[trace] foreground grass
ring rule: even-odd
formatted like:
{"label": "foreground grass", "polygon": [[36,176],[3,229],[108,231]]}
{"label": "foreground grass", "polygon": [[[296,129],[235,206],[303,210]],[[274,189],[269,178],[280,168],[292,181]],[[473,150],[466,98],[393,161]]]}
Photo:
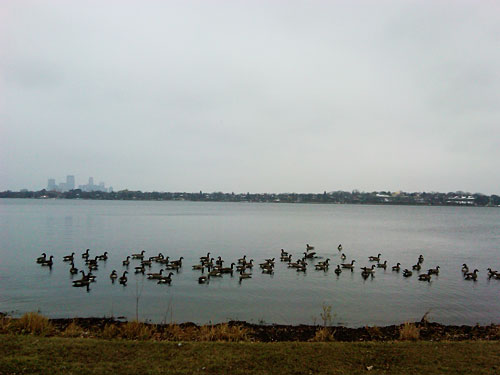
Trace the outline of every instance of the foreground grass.
{"label": "foreground grass", "polygon": [[166,342],[49,337],[3,334],[0,338],[0,375],[9,374],[202,374],[414,374],[500,374],[500,341],[429,342],[389,342],[343,343],[338,342],[322,343],[292,342],[270,343]]}

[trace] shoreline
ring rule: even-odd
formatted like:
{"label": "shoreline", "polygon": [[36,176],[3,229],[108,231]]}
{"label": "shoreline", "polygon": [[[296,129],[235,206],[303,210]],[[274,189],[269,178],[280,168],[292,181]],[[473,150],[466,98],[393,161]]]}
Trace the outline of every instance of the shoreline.
{"label": "shoreline", "polygon": [[417,207],[447,207],[480,208],[500,208],[500,205],[471,205],[451,204],[429,203],[416,203],[394,202],[329,202],[307,201],[284,201],[280,202],[268,201],[248,201],[242,200],[238,201],[218,200],[202,200],[180,199],[124,199],[102,198],[76,198],[48,197],[44,198],[40,197],[16,197],[2,196],[0,199],[5,199],[14,200],[18,199],[27,200],[48,201],[52,200],[69,201],[95,201],[108,202],[112,201],[117,202],[177,202],[200,203],[229,203],[252,204],[262,204],[281,205],[285,204],[308,205],[334,205],[371,206],[394,206]]}
{"label": "shoreline", "polygon": [[[77,337],[99,338],[103,337],[103,333],[111,328],[118,333],[132,323],[142,327],[149,332],[149,338],[159,341],[198,341],[199,332],[207,329],[218,330],[238,330],[245,333],[245,341],[260,342],[289,342],[328,341],[351,342],[388,341],[401,340],[401,333],[405,325],[413,326],[418,332],[418,340],[425,341],[431,341],[500,340],[500,324],[480,325],[446,325],[435,322],[429,322],[424,317],[422,321],[384,326],[368,326],[353,328],[343,326],[321,325],[308,325],[258,324],[241,321],[229,321],[225,323],[199,325],[191,322],[158,324],[122,320],[115,318],[96,317],[80,318],[64,318],[48,319],[44,317],[52,327],[51,336],[64,336],[67,329],[77,327],[80,333]],[[0,319],[12,321],[14,325],[23,318],[12,318],[1,312]],[[326,337],[326,340],[318,340],[318,335]]]}

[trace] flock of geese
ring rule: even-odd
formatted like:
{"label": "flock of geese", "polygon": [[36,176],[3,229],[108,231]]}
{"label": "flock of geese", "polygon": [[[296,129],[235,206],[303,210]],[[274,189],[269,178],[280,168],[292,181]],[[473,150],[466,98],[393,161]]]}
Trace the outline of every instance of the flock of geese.
{"label": "flock of geese", "polygon": [[[125,269],[120,277],[115,269],[108,275],[113,284],[117,279],[120,285],[126,286],[128,281],[127,275],[133,260],[134,273],[144,275],[160,284],[171,284],[174,271],[178,272],[182,266],[183,257],[173,260],[160,253],[156,256],[152,256],[146,259],[144,249],[139,253],[135,253],[128,256],[122,261],[122,265]],[[193,265],[191,269],[202,272],[197,281],[201,284],[209,283],[211,278],[219,278],[226,274],[233,276],[236,271],[238,275],[240,283],[244,280],[252,277],[254,259],[247,259],[246,255],[225,267],[225,262],[220,256],[213,258],[208,251],[207,256],[201,256],[198,264]],[[91,257],[89,248],[81,255],[84,265],[80,270],[75,267],[75,253],[64,256],[62,260],[70,265],[69,271],[72,276],[81,273],[81,278],[72,281],[72,287],[86,287],[88,291],[90,284],[97,279],[93,272],[99,270],[99,263],[108,261],[108,252]],[[313,267],[317,271],[328,271],[330,258],[315,262],[319,258],[314,250],[314,246],[306,244],[306,251],[294,261],[292,255],[281,248],[280,261],[287,264],[288,268],[294,269],[298,272],[306,272],[309,266]],[[410,278],[415,270],[418,274],[418,280],[430,282],[433,275],[439,275],[439,266],[427,270],[427,272],[422,272],[422,265],[424,261],[424,256],[420,254],[415,264],[402,270],[402,275]],[[368,262],[377,262],[368,266],[360,267],[362,278],[374,277],[376,269],[388,269],[387,260],[381,261],[381,253],[376,256],[368,256]],[[263,260],[258,266],[263,274],[274,274],[275,257]],[[349,262],[337,264],[334,272],[338,277],[345,269],[353,273],[355,260]],[[465,280],[477,281],[478,270],[474,269],[471,273],[467,265],[463,264],[461,271]],[[35,261],[42,266],[52,268],[54,256],[43,253]],[[500,272],[488,268],[488,277],[500,280]],[[346,258],[341,244],[336,248],[340,254],[340,259],[345,262]],[[161,268],[159,272],[145,272],[151,269],[153,263],[159,264]],[[395,272],[400,272],[402,268],[399,262],[390,269]]]}

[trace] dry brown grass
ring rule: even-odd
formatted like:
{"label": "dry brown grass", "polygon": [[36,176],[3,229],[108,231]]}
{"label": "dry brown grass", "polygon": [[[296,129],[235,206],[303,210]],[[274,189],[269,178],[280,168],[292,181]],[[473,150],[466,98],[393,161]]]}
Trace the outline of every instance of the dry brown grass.
{"label": "dry brown grass", "polygon": [[11,329],[12,325],[12,321],[10,317],[5,316],[1,316],[0,319],[0,333],[8,333]]}
{"label": "dry brown grass", "polygon": [[416,325],[412,323],[406,322],[400,328],[400,335],[399,339],[402,340],[409,340],[414,341],[419,340],[420,336],[420,328],[416,326]]}
{"label": "dry brown grass", "polygon": [[120,331],[119,327],[115,324],[106,324],[103,329],[101,334],[103,339],[113,339],[119,336],[120,335]]}
{"label": "dry brown grass", "polygon": [[178,324],[170,324],[165,327],[163,332],[161,338],[168,341],[194,341],[198,335],[199,331],[197,327],[193,326],[183,327]]}
{"label": "dry brown grass", "polygon": [[66,337],[80,337],[84,334],[84,330],[77,324],[75,322],[71,322],[61,334],[61,336]]}
{"label": "dry brown grass", "polygon": [[12,327],[16,331],[21,333],[25,333],[43,336],[51,335],[55,331],[53,326],[46,317],[36,312],[31,312],[23,315],[20,319],[13,321]]}
{"label": "dry brown grass", "polygon": [[120,336],[124,338],[129,339],[147,340],[153,338],[154,328],[143,323],[133,320],[135,321],[128,322],[124,324],[120,327]]}
{"label": "dry brown grass", "polygon": [[315,331],[315,336],[311,339],[308,341],[317,342],[328,342],[335,341],[334,333],[335,331],[332,332],[329,328],[325,327],[320,328]]}
{"label": "dry brown grass", "polygon": [[214,325],[205,325],[200,327],[197,339],[197,341],[225,341],[230,342],[249,341],[249,329],[242,326],[236,325],[229,325],[227,322],[222,324]]}

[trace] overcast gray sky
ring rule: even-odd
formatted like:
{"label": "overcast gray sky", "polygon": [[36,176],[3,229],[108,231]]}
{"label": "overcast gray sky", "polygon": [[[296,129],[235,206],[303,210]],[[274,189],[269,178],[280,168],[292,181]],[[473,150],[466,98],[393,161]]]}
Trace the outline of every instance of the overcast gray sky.
{"label": "overcast gray sky", "polygon": [[252,1],[46,1],[2,0],[0,10],[0,190],[42,189],[50,176],[62,182],[68,174],[76,175],[76,184],[84,184],[90,175],[118,190],[126,188],[152,191],[317,192],[334,190],[449,191],[500,193],[500,1]]}

